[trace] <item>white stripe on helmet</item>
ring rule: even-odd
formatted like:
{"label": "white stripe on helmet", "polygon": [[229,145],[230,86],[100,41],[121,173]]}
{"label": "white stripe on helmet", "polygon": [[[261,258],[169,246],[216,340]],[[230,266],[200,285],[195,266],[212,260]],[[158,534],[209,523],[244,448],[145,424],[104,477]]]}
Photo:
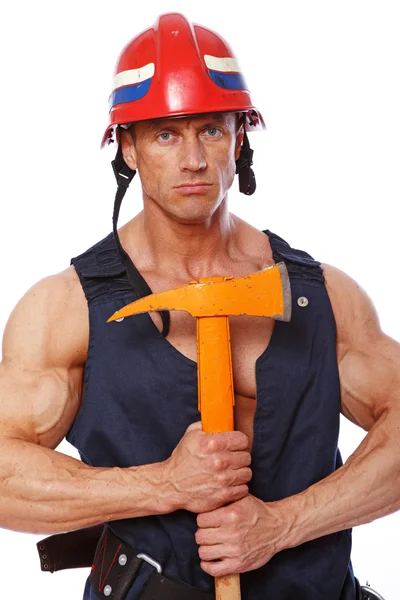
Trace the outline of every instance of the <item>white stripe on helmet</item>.
{"label": "white stripe on helmet", "polygon": [[209,69],[221,72],[240,72],[240,68],[237,59],[232,57],[228,57],[222,58],[209,55],[204,55],[204,58],[206,65]]}
{"label": "white stripe on helmet", "polygon": [[124,86],[136,84],[144,81],[154,76],[155,70],[155,63],[150,63],[138,69],[134,69],[123,71],[115,75],[114,80],[113,86],[113,90]]}

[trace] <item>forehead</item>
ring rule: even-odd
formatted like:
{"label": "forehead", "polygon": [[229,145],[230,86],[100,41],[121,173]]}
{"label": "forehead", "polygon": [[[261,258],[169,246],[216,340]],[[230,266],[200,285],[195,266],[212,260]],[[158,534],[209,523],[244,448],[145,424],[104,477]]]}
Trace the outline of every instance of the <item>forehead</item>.
{"label": "forehead", "polygon": [[229,126],[236,122],[236,113],[229,112],[231,113],[210,113],[199,115],[181,117],[177,117],[144,121],[141,123],[148,131],[165,127],[181,128],[186,128],[191,126],[200,127],[210,124],[214,125]]}

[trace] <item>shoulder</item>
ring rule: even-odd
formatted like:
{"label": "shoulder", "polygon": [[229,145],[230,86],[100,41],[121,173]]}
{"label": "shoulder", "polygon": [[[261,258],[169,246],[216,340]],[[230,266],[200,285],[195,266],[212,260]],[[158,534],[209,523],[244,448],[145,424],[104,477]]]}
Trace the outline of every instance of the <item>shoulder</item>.
{"label": "shoulder", "polygon": [[60,365],[73,364],[83,364],[86,358],[88,339],[88,316],[87,303],[78,277],[73,266],[68,268],[60,273],[44,278],[30,288],[17,304],[10,316],[5,329],[3,345],[3,359],[10,358],[15,355],[20,358],[24,357],[32,364],[44,361]]}
{"label": "shoulder", "polygon": [[336,323],[337,331],[338,359],[340,360],[349,350],[357,347],[361,348],[367,339],[378,338],[382,335],[378,315],[371,299],[363,288],[351,277],[339,269],[327,264],[321,264],[327,289]]}

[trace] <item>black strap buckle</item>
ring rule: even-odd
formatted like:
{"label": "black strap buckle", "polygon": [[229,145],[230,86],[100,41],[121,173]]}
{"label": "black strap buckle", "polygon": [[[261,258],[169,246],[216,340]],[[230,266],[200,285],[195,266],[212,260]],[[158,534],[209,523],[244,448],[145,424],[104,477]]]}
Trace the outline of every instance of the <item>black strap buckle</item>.
{"label": "black strap buckle", "polygon": [[239,176],[239,190],[246,195],[252,195],[256,189],[256,182],[254,173],[251,167],[253,163],[253,157],[254,151],[251,149],[246,131],[244,131],[243,143],[240,155],[236,163],[236,172]]}
{"label": "black strap buckle", "polygon": [[122,146],[123,145],[119,144],[115,159],[111,162],[113,170],[118,186],[119,187],[121,186],[127,189],[136,173],[136,170],[133,170],[125,163],[122,152]]}

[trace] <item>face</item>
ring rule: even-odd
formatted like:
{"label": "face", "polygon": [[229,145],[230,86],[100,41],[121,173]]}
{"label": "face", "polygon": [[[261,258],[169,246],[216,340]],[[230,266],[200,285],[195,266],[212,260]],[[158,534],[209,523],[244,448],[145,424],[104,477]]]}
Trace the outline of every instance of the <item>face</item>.
{"label": "face", "polygon": [[203,223],[212,216],[224,200],[233,182],[236,168],[235,162],[239,156],[243,137],[242,127],[238,128],[238,116],[233,113],[219,113],[199,116],[148,121],[136,123],[134,127],[134,140],[128,131],[122,131],[121,141],[124,158],[130,168],[138,170],[144,194],[144,201],[154,203],[171,218],[181,223]]}

